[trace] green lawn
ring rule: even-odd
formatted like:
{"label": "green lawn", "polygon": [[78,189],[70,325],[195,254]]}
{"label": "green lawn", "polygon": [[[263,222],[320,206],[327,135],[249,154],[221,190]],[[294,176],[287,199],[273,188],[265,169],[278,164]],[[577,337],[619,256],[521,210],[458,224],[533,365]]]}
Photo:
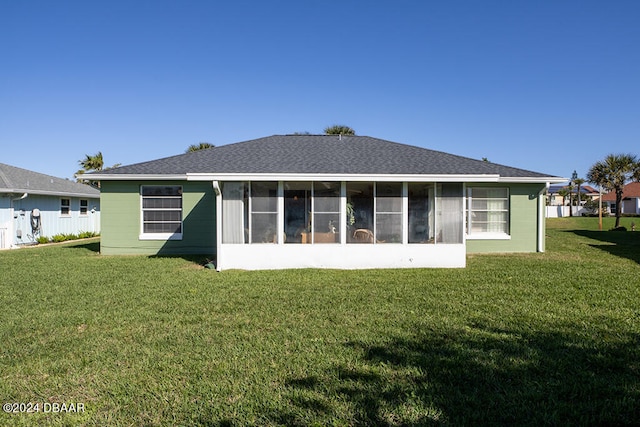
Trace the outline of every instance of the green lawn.
{"label": "green lawn", "polygon": [[[337,425],[631,425],[640,421],[640,232],[598,232],[597,217],[548,220],[547,253],[469,256],[467,269],[428,269],[352,271],[298,270],[271,272],[214,271],[202,268],[198,259],[98,255],[98,241],[0,252],[0,402],[49,403],[49,412],[0,414],[1,425]],[[83,403],[84,413],[53,413],[53,404]],[[606,218],[605,230],[612,226],[612,219]]]}

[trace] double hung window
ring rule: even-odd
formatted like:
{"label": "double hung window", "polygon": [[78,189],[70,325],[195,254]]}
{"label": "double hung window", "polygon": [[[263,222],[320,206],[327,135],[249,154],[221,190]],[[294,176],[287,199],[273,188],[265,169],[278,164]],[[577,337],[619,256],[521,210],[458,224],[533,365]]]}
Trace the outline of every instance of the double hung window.
{"label": "double hung window", "polygon": [[80,199],[80,215],[87,215],[88,213],[88,200],[84,199]]}
{"label": "double hung window", "polygon": [[63,216],[69,216],[70,214],[70,199],[68,198],[61,198],[60,201],[60,214]]}
{"label": "double hung window", "polygon": [[142,230],[141,237],[145,238],[170,239],[182,239],[182,186],[160,185],[141,186],[142,224]]}
{"label": "double hung window", "polygon": [[509,192],[508,188],[498,187],[478,188],[468,188],[468,210],[467,231],[470,238],[476,236],[481,237],[505,237],[509,235]]}

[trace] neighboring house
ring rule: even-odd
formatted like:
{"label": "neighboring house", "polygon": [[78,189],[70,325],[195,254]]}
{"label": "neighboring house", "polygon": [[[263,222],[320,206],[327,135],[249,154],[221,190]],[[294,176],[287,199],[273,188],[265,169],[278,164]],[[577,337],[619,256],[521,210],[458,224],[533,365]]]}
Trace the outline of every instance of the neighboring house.
{"label": "neighboring house", "polygon": [[[621,210],[621,214],[640,214],[640,182],[633,182],[624,186],[623,191],[623,196]],[[617,210],[616,201],[616,196],[615,191],[607,193],[602,196],[603,203],[607,203],[610,214],[615,214]]]}
{"label": "neighboring house", "polygon": [[[590,200],[598,200],[599,196],[599,191],[588,185],[580,185],[580,206],[577,206],[577,186],[570,187],[568,184],[550,185],[547,194],[547,203],[546,214],[547,218],[566,217],[571,215],[578,216],[593,213],[584,207],[585,203]],[[561,190],[572,191],[572,197],[575,205],[570,207],[569,204],[569,195],[561,196],[560,193]]]}
{"label": "neighboring house", "polygon": [[[548,206],[561,206],[568,205],[569,201],[569,196],[562,197],[559,192],[564,189],[568,191],[570,187],[566,184],[562,184],[558,185],[550,185],[548,192]],[[597,200],[599,196],[598,190],[588,185],[581,185],[580,190],[580,200],[582,205],[589,200]],[[572,190],[574,199],[576,198],[577,186],[573,186]]]}
{"label": "neighboring house", "polygon": [[58,234],[77,234],[81,232],[100,232],[100,192],[93,187],[67,180],[0,163],[0,248],[5,249],[36,242],[39,237],[51,237]]}
{"label": "neighboring house", "polygon": [[269,137],[217,147],[94,173],[90,179],[101,180],[102,221],[101,250],[102,254],[216,254],[216,269],[271,269],[309,267],[332,268],[465,267],[467,253],[488,252],[527,252],[544,251],[545,235],[544,195],[549,184],[567,179],[364,136],[314,135],[286,135]]}

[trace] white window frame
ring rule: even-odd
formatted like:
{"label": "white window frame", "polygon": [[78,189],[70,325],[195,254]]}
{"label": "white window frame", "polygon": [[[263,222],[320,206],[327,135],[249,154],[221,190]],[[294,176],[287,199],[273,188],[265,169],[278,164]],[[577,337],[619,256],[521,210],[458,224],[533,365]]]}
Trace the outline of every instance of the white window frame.
{"label": "white window frame", "polygon": [[[509,186],[491,187],[467,187],[467,210],[466,239],[471,240],[475,239],[492,240],[507,240],[511,239],[511,226],[510,222],[511,216],[510,191]],[[473,194],[474,190],[495,190],[497,189],[502,189],[506,190],[506,197],[499,199],[506,201],[507,208],[500,212],[506,212],[506,232],[492,232],[472,231],[473,213],[480,210],[473,210],[473,202],[474,198]],[[486,198],[487,200],[498,198]],[[486,209],[486,213],[492,210]],[[476,199],[486,199],[484,198],[480,198],[476,197]]]}
{"label": "white window frame", "polygon": [[[183,187],[180,185],[140,185],[140,231],[139,240],[182,240],[184,231],[183,206],[184,201],[183,196]],[[152,233],[144,231],[144,211],[163,210],[180,211],[180,232],[176,233]],[[181,208],[166,208],[160,209],[148,208],[144,208],[144,197],[151,197],[158,198],[156,197],[181,198]],[[143,196],[143,187],[175,187],[179,188],[179,196]]]}
{"label": "white window frame", "polygon": [[88,199],[80,199],[79,202],[79,214],[82,216],[87,216],[89,211],[88,206],[89,206]]}
{"label": "white window frame", "polygon": [[[70,217],[71,215],[71,198],[60,198],[60,216],[63,217]],[[67,201],[67,204],[64,204],[64,201]],[[66,209],[66,213],[64,212]]]}

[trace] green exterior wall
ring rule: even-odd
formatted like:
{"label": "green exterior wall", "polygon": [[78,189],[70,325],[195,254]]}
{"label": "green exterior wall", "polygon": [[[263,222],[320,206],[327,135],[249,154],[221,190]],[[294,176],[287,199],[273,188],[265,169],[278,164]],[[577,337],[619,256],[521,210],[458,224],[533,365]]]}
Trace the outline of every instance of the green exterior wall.
{"label": "green exterior wall", "polygon": [[[214,254],[216,250],[215,211],[215,196],[211,182],[161,181],[101,181],[101,253],[106,255],[129,254],[144,254],[148,255],[163,254]],[[140,240],[141,224],[140,185],[181,185],[183,189],[183,240]]]}
{"label": "green exterior wall", "polygon": [[508,187],[510,196],[510,240],[484,240],[470,239],[466,240],[467,253],[510,252],[536,252],[537,250],[539,216],[542,216],[542,224],[544,224],[544,217],[538,205],[539,193],[545,188],[545,184],[490,184],[474,185],[468,184],[466,188],[479,187]]}
{"label": "green exterior wall", "polygon": [[[211,182],[163,181],[103,181],[101,185],[101,253],[106,255],[135,254],[153,255],[158,254],[198,254],[213,255],[216,251],[216,199]],[[508,252],[536,252],[538,248],[538,226],[540,216],[544,225],[544,215],[538,204],[539,193],[546,187],[542,184],[467,184],[467,188],[476,187],[508,187],[510,198],[510,240],[486,240],[470,239],[466,240],[467,253]],[[141,216],[140,185],[181,185],[183,189],[183,240],[140,240]]]}

